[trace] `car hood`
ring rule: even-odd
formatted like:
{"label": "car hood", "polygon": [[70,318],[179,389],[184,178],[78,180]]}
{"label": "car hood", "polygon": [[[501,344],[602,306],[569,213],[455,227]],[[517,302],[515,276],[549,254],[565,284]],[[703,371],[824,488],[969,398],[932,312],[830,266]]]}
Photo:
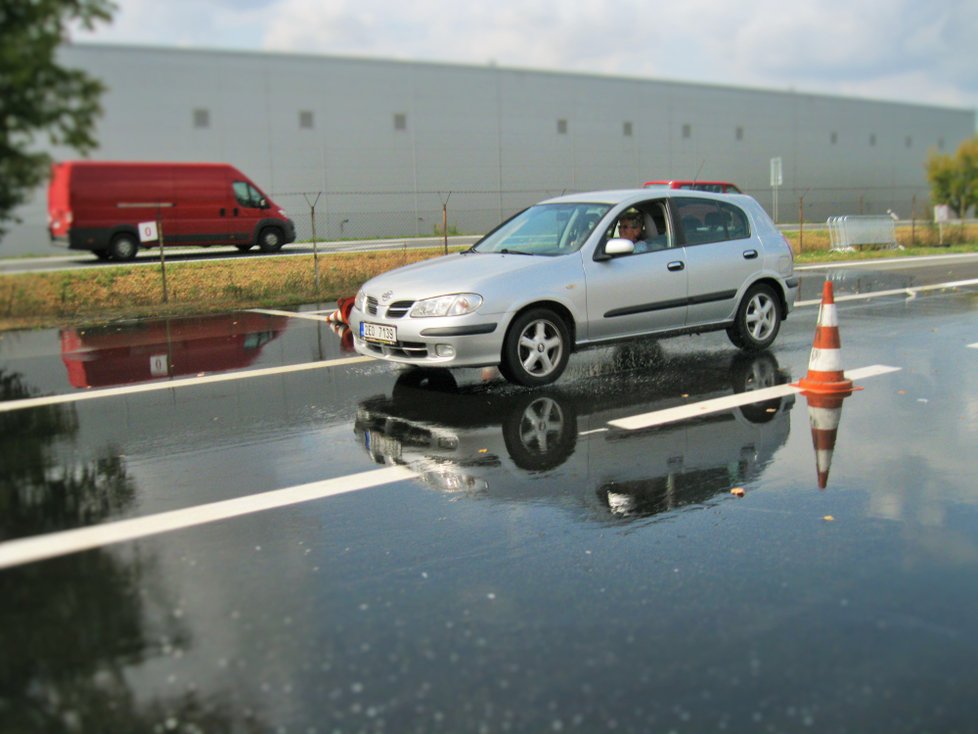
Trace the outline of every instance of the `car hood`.
{"label": "car hood", "polygon": [[380,298],[384,293],[391,292],[386,301],[414,300],[461,292],[479,292],[487,282],[503,277],[508,278],[518,274],[524,275],[543,268],[554,268],[557,260],[576,257],[572,255],[553,257],[490,253],[470,253],[450,255],[413,264],[384,273],[367,282],[364,287],[368,295]]}

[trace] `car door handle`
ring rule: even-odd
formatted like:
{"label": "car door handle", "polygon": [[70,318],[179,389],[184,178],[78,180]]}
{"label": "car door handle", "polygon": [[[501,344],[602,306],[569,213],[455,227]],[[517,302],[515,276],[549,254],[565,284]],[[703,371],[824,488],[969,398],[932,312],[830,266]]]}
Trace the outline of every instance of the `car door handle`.
{"label": "car door handle", "polygon": [[226,211],[223,207],[219,209],[219,216],[223,217],[226,216]]}
{"label": "car door handle", "polygon": [[758,252],[753,249],[742,252],[744,259],[756,259],[758,256]]}
{"label": "car door handle", "polygon": [[674,271],[672,272],[680,271],[684,270],[685,266],[684,262],[680,261],[674,261],[669,263],[668,263],[667,267],[669,271]]}
{"label": "car door handle", "polygon": [[237,207],[236,206],[233,210],[233,214],[236,218],[238,216],[239,212]]}

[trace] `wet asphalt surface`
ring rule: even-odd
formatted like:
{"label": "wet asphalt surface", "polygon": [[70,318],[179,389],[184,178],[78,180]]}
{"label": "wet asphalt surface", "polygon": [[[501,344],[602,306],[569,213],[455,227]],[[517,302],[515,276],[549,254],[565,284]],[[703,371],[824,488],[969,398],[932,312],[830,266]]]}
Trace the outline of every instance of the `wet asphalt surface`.
{"label": "wet asphalt surface", "polygon": [[[0,569],[0,732],[709,732],[967,732],[976,721],[978,570],[978,285],[844,302],[839,296],[975,278],[976,266],[939,264],[833,269],[845,368],[885,364],[900,370],[858,381],[862,388],[835,407],[834,446],[817,454],[810,422],[816,411],[805,396],[794,394],[632,433],[607,426],[610,420],[796,380],[806,374],[818,307],[796,309],[770,352],[744,358],[718,333],[580,352],[557,385],[536,391],[507,386],[492,369],[422,374],[371,362],[0,412],[0,542],[137,518],[400,465],[413,476],[371,488]],[[0,339],[0,388],[5,401],[351,357],[330,325],[313,320],[242,313],[74,330],[4,333]],[[801,300],[819,298],[823,272],[805,272]]]}

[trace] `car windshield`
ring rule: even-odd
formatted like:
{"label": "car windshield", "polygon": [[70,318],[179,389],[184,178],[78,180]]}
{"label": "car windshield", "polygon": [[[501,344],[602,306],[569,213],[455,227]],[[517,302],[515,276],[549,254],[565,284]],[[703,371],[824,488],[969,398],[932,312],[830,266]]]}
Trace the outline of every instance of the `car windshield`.
{"label": "car windshield", "polygon": [[575,252],[581,248],[598,223],[611,207],[606,204],[584,203],[539,204],[525,210],[506,222],[490,233],[472,248],[474,252],[554,256]]}

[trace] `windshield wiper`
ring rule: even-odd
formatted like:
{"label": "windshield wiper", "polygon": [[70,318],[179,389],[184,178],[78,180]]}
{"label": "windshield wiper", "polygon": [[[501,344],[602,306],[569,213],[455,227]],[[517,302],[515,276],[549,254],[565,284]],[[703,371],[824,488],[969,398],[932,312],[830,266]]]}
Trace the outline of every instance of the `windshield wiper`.
{"label": "windshield wiper", "polygon": [[504,248],[498,251],[501,254],[514,254],[521,255],[534,256],[535,254],[531,252],[528,252],[516,250],[511,250],[507,248]]}

